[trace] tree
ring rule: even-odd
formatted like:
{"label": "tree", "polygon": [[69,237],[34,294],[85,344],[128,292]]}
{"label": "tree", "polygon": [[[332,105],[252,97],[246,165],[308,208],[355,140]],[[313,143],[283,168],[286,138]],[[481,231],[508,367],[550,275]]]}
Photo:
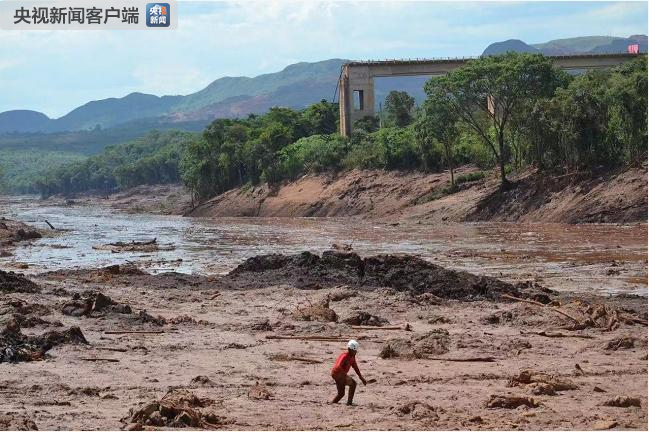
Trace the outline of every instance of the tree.
{"label": "tree", "polygon": [[565,79],[565,74],[553,66],[552,62],[541,54],[517,53],[510,52],[502,55],[484,57],[472,61],[440,78],[433,78],[426,83],[425,89],[427,94],[447,104],[454,114],[473,129],[493,153],[499,164],[502,185],[507,186],[509,182],[506,177],[505,166],[507,159],[505,134],[512,114],[521,108],[526,100],[552,95],[554,91]]}
{"label": "tree", "polygon": [[385,109],[388,114],[388,119],[389,123],[399,127],[404,127],[411,123],[413,119],[411,114],[415,104],[415,99],[406,92],[404,91],[391,91],[385,99]]}
{"label": "tree", "polygon": [[459,135],[459,131],[457,125],[459,118],[457,114],[449,103],[444,95],[437,92],[432,92],[424,103],[423,112],[415,126],[417,133],[421,140],[431,146],[434,139],[443,145],[444,151],[444,158],[450,172],[451,180],[451,187],[455,189],[454,166],[454,147],[457,142]]}
{"label": "tree", "polygon": [[303,116],[309,128],[309,135],[328,134],[334,133],[337,129],[338,113],[338,104],[329,103],[324,98],[320,102],[310,106],[303,112]]}

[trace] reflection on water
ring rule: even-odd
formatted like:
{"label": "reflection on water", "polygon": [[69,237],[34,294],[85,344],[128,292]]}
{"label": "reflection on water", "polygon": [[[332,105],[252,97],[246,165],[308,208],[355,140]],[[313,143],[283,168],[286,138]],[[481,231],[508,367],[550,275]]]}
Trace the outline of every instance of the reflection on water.
{"label": "reflection on water", "polygon": [[[227,272],[247,257],[267,253],[293,253],[305,250],[320,252],[330,248],[333,243],[351,243],[355,251],[363,255],[382,253],[411,253],[447,267],[495,276],[510,280],[537,280],[544,286],[561,290],[593,290],[607,292],[647,293],[647,225],[586,225],[494,223],[427,225],[412,223],[396,226],[377,222],[338,218],[228,218],[210,219],[121,213],[107,208],[81,206],[61,207],[41,204],[32,199],[21,198],[2,201],[5,216],[45,228],[45,219],[65,231],[55,236],[40,239],[31,246],[16,249],[14,258],[0,258],[0,267],[14,261],[29,263],[29,272],[64,268],[95,267],[128,261],[135,262],[153,272],[165,271],[194,272],[208,274]],[[115,253],[104,250],[93,250],[92,246],[119,241],[148,240],[153,238],[164,244],[171,243],[176,249],[151,253],[131,252]]]}

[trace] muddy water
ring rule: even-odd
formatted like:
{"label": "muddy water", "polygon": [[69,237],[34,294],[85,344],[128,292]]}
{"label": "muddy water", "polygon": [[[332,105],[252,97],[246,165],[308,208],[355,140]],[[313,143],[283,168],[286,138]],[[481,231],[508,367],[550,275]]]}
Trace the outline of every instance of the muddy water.
{"label": "muddy water", "polygon": [[[382,253],[410,253],[447,267],[461,269],[514,281],[533,280],[547,287],[564,291],[647,294],[647,225],[582,225],[494,223],[427,225],[411,224],[395,226],[357,219],[321,218],[230,218],[208,219],[122,213],[105,207],[43,205],[32,198],[23,197],[0,200],[3,216],[46,228],[45,219],[63,231],[16,249],[13,257],[0,259],[0,268],[10,268],[19,263],[28,263],[26,273],[65,268],[86,268],[133,261],[152,272],[171,271],[211,274],[227,272],[244,259],[261,253],[293,253],[305,250],[320,252],[330,248],[333,243],[352,245],[355,251],[363,255]],[[134,252],[114,253],[108,250],[94,250],[93,246],[119,241],[148,240],[153,238],[163,245],[174,246],[173,250],[146,253]]]}

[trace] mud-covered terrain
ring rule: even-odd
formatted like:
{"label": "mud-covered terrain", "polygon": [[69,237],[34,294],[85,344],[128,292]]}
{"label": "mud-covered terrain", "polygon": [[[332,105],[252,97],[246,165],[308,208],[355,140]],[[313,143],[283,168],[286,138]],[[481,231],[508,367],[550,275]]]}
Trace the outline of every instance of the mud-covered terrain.
{"label": "mud-covered terrain", "polygon": [[[493,278],[452,271],[411,256],[365,256],[343,252],[305,253],[288,256],[279,254],[249,258],[225,276],[193,276],[174,273],[150,275],[130,264],[97,269],[52,271],[26,278],[16,273],[0,272],[0,428],[79,429],[150,429],[170,427],[249,429],[647,429],[647,297],[623,296],[600,297],[557,294],[533,283],[512,284]],[[329,373],[335,359],[352,336],[360,341],[359,366],[369,383],[358,388],[354,407],[328,404],[336,390]]]}
{"label": "mud-covered terrain", "polygon": [[478,221],[498,221],[576,223],[606,222],[612,223],[647,222],[647,167],[597,173],[579,172],[564,174],[541,173],[532,170],[510,175],[511,186],[504,191],[495,173],[478,172],[477,167],[465,166],[457,169],[456,176],[461,181],[456,192],[451,193],[448,172],[432,174],[409,172],[354,170],[337,174],[306,175],[293,182],[272,186],[243,187],[231,190],[202,203],[187,215],[212,217],[235,216],[272,217],[279,216],[357,217],[398,221],[408,220],[423,223]]}
{"label": "mud-covered terrain", "polygon": [[48,234],[44,230],[38,229],[22,222],[0,217],[0,257],[7,257],[12,256],[12,250],[19,244],[42,238],[44,234]]}

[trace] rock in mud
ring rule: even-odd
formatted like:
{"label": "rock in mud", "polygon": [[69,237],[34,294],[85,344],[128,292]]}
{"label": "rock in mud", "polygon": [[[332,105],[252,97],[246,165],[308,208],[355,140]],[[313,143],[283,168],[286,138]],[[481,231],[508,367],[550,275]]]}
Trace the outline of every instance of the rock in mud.
{"label": "rock in mud", "polygon": [[612,351],[616,351],[620,349],[630,349],[634,348],[635,344],[635,338],[626,336],[628,337],[615,338],[611,340],[604,346],[604,350]]}
{"label": "rock in mud", "polygon": [[537,402],[533,398],[529,397],[518,396],[502,395],[491,395],[490,399],[487,401],[486,408],[499,408],[514,409],[520,406],[524,406],[534,408],[539,406]]}
{"label": "rock in mud", "polygon": [[353,252],[326,251],[320,256],[307,252],[296,255],[263,255],[250,258],[236,268],[229,274],[229,278],[244,286],[259,287],[284,283],[293,284],[299,288],[334,287],[341,284],[371,288],[388,287],[396,290],[409,292],[415,295],[430,293],[440,298],[469,300],[478,299],[498,299],[501,293],[519,296],[523,294],[513,285],[491,277],[477,276],[466,272],[449,270],[414,256],[384,255],[362,258]]}
{"label": "rock in mud", "polygon": [[429,355],[438,355],[447,353],[450,348],[450,337],[448,331],[444,329],[436,329],[424,335],[415,336],[410,339],[405,339],[401,338],[388,340],[384,345],[379,353],[379,357],[384,359],[393,358],[403,358],[407,359],[420,358],[424,358]]}
{"label": "rock in mud", "polygon": [[0,291],[6,293],[18,292],[19,293],[35,293],[40,292],[40,287],[36,284],[22,275],[12,272],[7,272],[0,270]]}
{"label": "rock in mud", "polygon": [[386,319],[369,313],[364,311],[357,311],[349,316],[342,320],[343,323],[351,325],[360,326],[376,326],[378,327],[389,324],[389,321]]}
{"label": "rock in mud", "polygon": [[132,425],[181,428],[189,427],[194,428],[213,428],[226,423],[224,418],[204,409],[214,404],[213,400],[206,398],[199,398],[187,389],[173,389],[166,394],[162,399],[147,404],[137,411],[131,410],[129,416],[121,421],[128,425]]}
{"label": "rock in mud", "polygon": [[628,407],[641,407],[641,402],[640,398],[624,396],[618,396],[614,398],[606,401],[602,405],[606,406],[627,408]]}
{"label": "rock in mud", "polygon": [[337,322],[338,317],[335,311],[329,307],[329,300],[326,299],[318,303],[303,307],[296,307],[291,316],[296,320],[305,321]]}
{"label": "rock in mud", "polygon": [[273,397],[273,393],[264,385],[257,382],[250,389],[248,393],[248,397],[252,399],[261,400],[268,400]]}
{"label": "rock in mud", "polygon": [[26,230],[21,228],[17,230],[14,237],[16,241],[22,241],[34,239],[43,238],[42,237],[41,233],[35,230],[26,229],[28,230]]}
{"label": "rock in mud", "polygon": [[88,343],[79,327],[71,327],[67,330],[63,331],[50,331],[38,336],[27,336],[21,333],[19,324],[15,321],[11,321],[0,334],[0,363],[5,362],[16,362],[40,360],[44,358],[47,351],[61,344],[88,344]]}

